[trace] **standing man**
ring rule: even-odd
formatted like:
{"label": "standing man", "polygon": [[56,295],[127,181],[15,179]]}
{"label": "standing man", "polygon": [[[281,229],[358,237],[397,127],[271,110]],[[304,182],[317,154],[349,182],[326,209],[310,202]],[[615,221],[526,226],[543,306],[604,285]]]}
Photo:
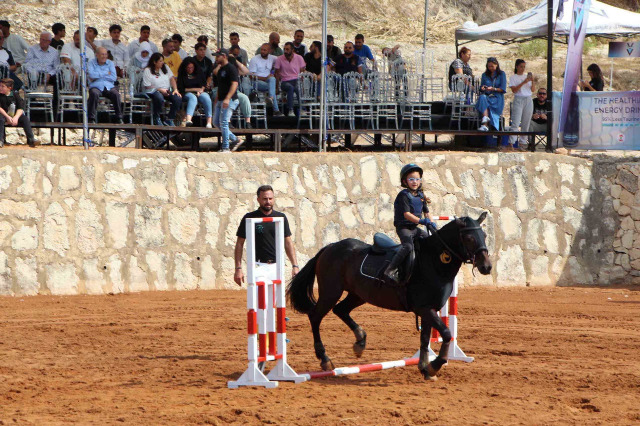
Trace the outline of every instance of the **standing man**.
{"label": "standing man", "polygon": [[[248,62],[249,62],[248,58],[248,54],[246,50],[240,47],[240,52],[238,56],[236,57],[243,65],[247,66]],[[239,34],[237,32],[233,32],[229,34],[230,45],[233,46],[239,46],[240,38],[239,39]]]}
{"label": "standing man", "polygon": [[20,68],[26,60],[26,54],[30,48],[29,44],[20,35],[11,33],[10,24],[7,20],[0,20],[0,29],[4,36],[4,47],[11,52],[15,61],[17,67]]}
{"label": "standing man", "polygon": [[143,25],[140,30],[140,37],[137,39],[130,42],[128,49],[129,57],[133,57],[139,51],[141,43],[146,42],[150,44],[152,50],[150,53],[158,52],[158,47],[154,43],[149,40],[150,34],[150,27],[147,25]]}
{"label": "standing man", "polygon": [[[244,276],[242,268],[242,262],[243,248],[246,237],[246,219],[251,218],[280,217],[284,218],[284,237],[285,252],[292,265],[292,278],[299,272],[294,245],[291,239],[291,233],[287,217],[284,213],[273,210],[275,202],[273,189],[269,184],[258,187],[257,194],[257,201],[260,207],[255,211],[246,214],[241,221],[236,234],[237,238],[234,254],[235,266],[234,280],[240,287],[244,281]],[[256,277],[262,277],[266,279],[276,279],[276,256],[275,223],[271,222],[263,222],[255,225],[255,263]]]}
{"label": "standing man", "polygon": [[97,43],[98,45],[106,48],[111,53],[116,69],[118,77],[124,77],[124,70],[129,62],[130,58],[127,45],[120,40],[122,29],[121,25],[115,24],[109,27],[109,32],[110,38],[108,39],[102,40]]}
{"label": "standing man", "polygon": [[234,111],[238,105],[238,101],[237,90],[239,82],[239,77],[238,68],[229,62],[229,53],[227,49],[220,49],[215,53],[217,69],[213,72],[216,75],[217,89],[216,103],[214,117],[214,125],[220,129],[222,134],[221,152],[226,153],[230,153],[229,144],[229,140],[236,142],[237,138],[229,129],[229,122]]}
{"label": "standing man", "polygon": [[294,107],[294,94],[299,98],[298,81],[298,77],[300,73],[305,71],[305,63],[303,58],[294,52],[292,42],[286,42],[284,48],[284,54],[276,59],[274,66],[277,80],[281,82],[281,90],[287,92],[287,103],[285,111],[285,115],[291,116],[295,116]]}
{"label": "standing man", "polygon": [[[60,52],[60,61],[64,64],[68,64],[72,65],[75,71],[81,71],[81,60],[80,39],[80,35],[78,30],[76,30],[73,36],[73,43],[68,43],[62,47],[62,49]],[[86,59],[87,63],[96,57],[92,49],[86,48]]]}
{"label": "standing man", "polygon": [[60,23],[56,23],[52,25],[52,31],[54,35],[51,45],[54,49],[61,49],[64,45],[64,41],[63,39],[66,35],[66,28],[64,24]]}
{"label": "standing man", "polygon": [[363,68],[367,69],[366,68],[366,59],[372,60],[373,64],[372,69],[375,69],[375,59],[372,53],[370,48],[364,44],[364,36],[361,34],[357,34],[355,38],[355,45],[353,53],[359,57],[363,60]]}
{"label": "standing man", "polygon": [[90,82],[89,87],[88,114],[90,122],[97,122],[96,110],[98,105],[99,96],[107,97],[111,102],[114,108],[117,123],[123,125],[121,97],[117,89],[113,86],[117,79],[117,72],[114,63],[108,59],[108,53],[106,48],[102,47],[98,47],[96,51],[96,58],[91,60],[88,65],[87,76]]}
{"label": "standing man", "polygon": [[6,124],[13,127],[22,126],[27,138],[27,144],[31,147],[35,147],[36,143],[29,118],[24,113],[24,102],[17,92],[13,90],[14,85],[13,80],[9,78],[0,80],[0,147],[4,147],[4,129]]}
{"label": "standing man", "polygon": [[301,29],[299,29],[295,31],[293,44],[295,53],[303,57],[305,56],[307,52],[307,48],[305,44],[302,43],[304,39],[304,31]]}
{"label": "standing man", "polygon": [[179,55],[175,50],[175,42],[171,39],[166,38],[162,42],[162,49],[163,47],[162,56],[163,54],[165,64],[170,68],[174,76],[178,75],[180,64],[183,62]]}

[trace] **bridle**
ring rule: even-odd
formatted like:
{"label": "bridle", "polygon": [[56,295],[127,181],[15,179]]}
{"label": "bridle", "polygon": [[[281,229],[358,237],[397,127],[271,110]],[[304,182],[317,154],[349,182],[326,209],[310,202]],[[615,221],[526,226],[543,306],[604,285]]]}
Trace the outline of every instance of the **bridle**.
{"label": "bridle", "polygon": [[[464,251],[463,256],[454,250],[444,241],[435,227],[430,226],[429,229],[439,240],[447,251],[451,253],[455,257],[464,264],[469,264],[473,265],[475,261],[475,257],[481,250],[487,250],[487,248],[483,238],[478,238],[482,236],[477,234],[483,231],[479,225],[473,226],[467,226],[467,219],[472,220],[469,218],[465,218],[465,227],[458,230],[458,235],[460,242],[460,244]],[[478,246],[473,253],[469,252],[462,239],[463,234],[475,234],[474,236]]]}

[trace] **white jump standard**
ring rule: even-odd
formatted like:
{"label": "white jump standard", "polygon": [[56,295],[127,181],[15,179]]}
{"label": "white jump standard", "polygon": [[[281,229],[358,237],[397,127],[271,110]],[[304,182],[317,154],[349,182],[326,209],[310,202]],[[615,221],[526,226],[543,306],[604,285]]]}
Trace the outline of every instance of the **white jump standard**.
{"label": "white jump standard", "polygon": [[[278,381],[291,381],[297,383],[304,382],[306,377],[299,375],[287,364],[286,347],[286,307],[284,281],[284,218],[280,217],[246,218],[247,294],[248,368],[237,381],[228,381],[228,388],[233,389],[243,386],[263,386],[267,388],[274,388],[278,386]],[[276,279],[272,279],[256,276],[255,260],[255,223],[270,222],[275,223],[276,243]],[[275,367],[265,376],[260,370],[258,364],[266,361],[276,361]]]}

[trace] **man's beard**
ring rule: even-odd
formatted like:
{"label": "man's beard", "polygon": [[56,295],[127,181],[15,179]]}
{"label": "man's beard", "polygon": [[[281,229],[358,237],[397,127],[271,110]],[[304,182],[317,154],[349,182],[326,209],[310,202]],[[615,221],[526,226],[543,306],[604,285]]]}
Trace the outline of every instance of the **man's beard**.
{"label": "man's beard", "polygon": [[262,211],[269,212],[273,210],[273,206],[261,206],[260,208]]}

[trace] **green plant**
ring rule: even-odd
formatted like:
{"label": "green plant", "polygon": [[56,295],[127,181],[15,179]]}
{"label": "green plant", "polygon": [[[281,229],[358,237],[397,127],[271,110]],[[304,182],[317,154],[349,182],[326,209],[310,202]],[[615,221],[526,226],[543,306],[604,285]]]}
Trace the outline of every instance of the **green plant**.
{"label": "green plant", "polygon": [[547,43],[545,39],[535,39],[530,41],[518,44],[516,52],[518,57],[523,59],[528,60],[535,58],[546,58],[547,52]]}

